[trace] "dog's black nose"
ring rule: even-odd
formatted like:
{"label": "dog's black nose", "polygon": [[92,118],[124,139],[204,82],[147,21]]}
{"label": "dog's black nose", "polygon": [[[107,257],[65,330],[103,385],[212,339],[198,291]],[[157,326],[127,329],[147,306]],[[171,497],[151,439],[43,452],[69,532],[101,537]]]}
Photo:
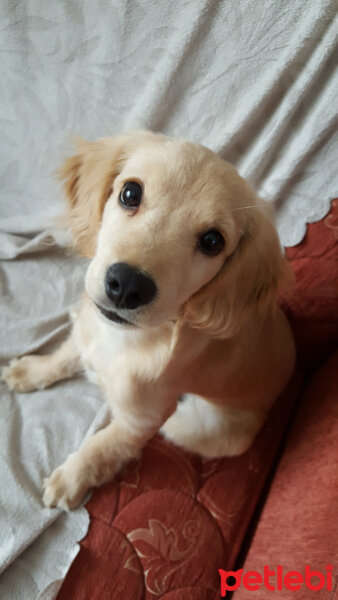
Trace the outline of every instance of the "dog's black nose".
{"label": "dog's black nose", "polygon": [[142,305],[146,305],[154,299],[157,289],[156,285],[150,276],[142,272],[138,269],[126,263],[115,263],[107,269],[105,280],[105,290],[108,297],[112,300],[116,307],[128,309],[135,309]]}

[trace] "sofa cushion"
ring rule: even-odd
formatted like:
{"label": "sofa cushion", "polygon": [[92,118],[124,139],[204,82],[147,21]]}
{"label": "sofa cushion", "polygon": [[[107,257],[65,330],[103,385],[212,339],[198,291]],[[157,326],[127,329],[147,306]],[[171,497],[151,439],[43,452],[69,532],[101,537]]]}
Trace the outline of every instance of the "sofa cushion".
{"label": "sofa cushion", "polygon": [[[338,413],[337,390],[338,352],[335,352],[310,380],[293,424],[280,464],[276,473],[245,562],[243,572],[256,571],[262,575],[265,564],[275,572],[279,564],[285,572],[297,570],[304,575],[306,565],[326,575],[326,566],[333,565],[332,590],[323,589],[311,590],[304,584],[297,592],[295,597],[300,600],[308,600],[312,597],[319,600],[332,600],[336,597],[333,590],[338,594]],[[234,594],[234,600],[251,600],[255,595],[242,584]],[[258,593],[260,600],[270,600],[272,592],[263,585]],[[280,597],[286,600],[294,598],[295,591],[286,589],[283,585],[283,592]],[[311,585],[319,585],[320,581],[314,577]],[[276,577],[270,579],[270,584],[276,585]]]}

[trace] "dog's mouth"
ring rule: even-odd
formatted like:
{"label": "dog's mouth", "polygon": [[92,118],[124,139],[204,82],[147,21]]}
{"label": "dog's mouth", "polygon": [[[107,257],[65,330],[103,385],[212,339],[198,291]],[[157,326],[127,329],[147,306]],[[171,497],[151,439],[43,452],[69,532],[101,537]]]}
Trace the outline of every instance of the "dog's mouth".
{"label": "dog's mouth", "polygon": [[96,303],[95,304],[96,306],[105,317],[109,320],[119,324],[133,325],[134,324],[119,316],[116,312],[108,310],[104,308],[100,305]]}

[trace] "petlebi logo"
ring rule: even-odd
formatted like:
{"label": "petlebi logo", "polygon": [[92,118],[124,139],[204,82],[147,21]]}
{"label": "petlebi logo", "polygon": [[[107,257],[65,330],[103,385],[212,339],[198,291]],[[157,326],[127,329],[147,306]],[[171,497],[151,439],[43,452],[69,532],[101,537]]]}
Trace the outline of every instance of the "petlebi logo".
{"label": "petlebi logo", "polygon": [[332,577],[333,565],[329,564],[325,566],[325,572],[314,570],[308,565],[305,566],[304,572],[296,571],[286,571],[279,564],[275,570],[265,565],[261,574],[257,571],[248,571],[244,573],[243,568],[236,571],[226,571],[222,569],[218,569],[221,579],[221,596],[226,598],[227,592],[231,592],[236,590],[241,586],[250,591],[256,591],[264,588],[270,591],[284,591],[282,590],[297,591],[306,588],[312,591],[318,591],[324,588],[329,591],[332,591]]}

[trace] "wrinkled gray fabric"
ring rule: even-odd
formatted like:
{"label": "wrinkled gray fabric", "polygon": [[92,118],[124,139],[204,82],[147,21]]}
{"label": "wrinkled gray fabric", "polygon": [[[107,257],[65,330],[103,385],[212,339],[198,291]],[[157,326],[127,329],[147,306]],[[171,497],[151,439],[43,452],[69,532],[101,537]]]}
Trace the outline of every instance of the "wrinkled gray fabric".
{"label": "wrinkled gray fabric", "polygon": [[[337,195],[338,179],[335,130],[336,124],[337,71],[334,60],[337,49],[337,5],[335,0],[315,2],[300,0],[187,0],[180,2],[145,0],[59,0],[53,3],[42,0],[0,0],[0,130],[1,134],[0,157],[0,287],[1,365],[15,356],[31,352],[48,352],[65,338],[69,329],[68,310],[82,292],[84,264],[66,253],[47,232],[50,217],[60,212],[60,189],[52,174],[70,148],[66,142],[72,132],[93,139],[137,127],[145,127],[203,143],[237,165],[241,174],[252,181],[261,195],[276,201],[279,208],[278,225],[283,244],[292,245],[302,240],[306,222],[321,218],[329,208],[330,197]],[[1,383],[0,457],[0,598],[53,598],[86,530],[88,519],[83,509],[66,516],[41,507],[42,480],[106,418],[98,390],[80,377],[28,395],[11,393]]]}
{"label": "wrinkled gray fabric", "polygon": [[[47,588],[55,594],[78,550],[77,541],[85,535],[88,525],[88,515],[83,508],[66,515],[57,510],[50,510],[43,507],[41,499],[44,478],[65,459],[68,453],[77,449],[86,435],[90,435],[107,418],[107,411],[97,388],[78,376],[67,382],[62,382],[49,389],[26,394],[13,393],[1,382],[0,457],[0,571],[0,598],[13,599],[39,598]],[[57,246],[50,235],[45,233],[29,234],[4,234],[1,250],[3,260],[0,267],[1,308],[0,319],[1,338],[0,357],[2,366],[14,356],[33,352],[49,353],[69,334],[68,308],[78,299],[83,287],[84,262],[73,258]]]}
{"label": "wrinkled gray fabric", "polygon": [[259,0],[185,0],[178,2],[147,0],[79,0],[51,2],[40,0],[0,0],[1,46],[0,65],[1,131],[3,142],[0,157],[2,187],[6,189],[7,215],[15,216],[19,207],[23,215],[38,214],[52,209],[55,193],[48,174],[58,165],[65,150],[65,141],[71,132],[92,139],[136,127],[145,127],[203,143],[236,164],[243,176],[251,180],[261,195],[279,203],[278,226],[284,245],[294,245],[302,239],[306,223],[323,217],[338,189],[337,157],[337,121],[336,98],[338,83],[337,57],[338,19],[336,0]]}

